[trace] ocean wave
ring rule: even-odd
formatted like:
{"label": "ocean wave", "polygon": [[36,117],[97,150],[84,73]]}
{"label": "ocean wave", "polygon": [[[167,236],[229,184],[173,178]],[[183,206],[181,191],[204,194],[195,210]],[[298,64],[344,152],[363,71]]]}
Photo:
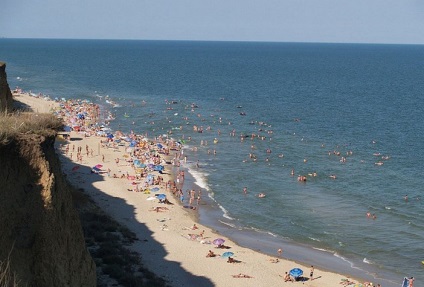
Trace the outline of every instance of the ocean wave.
{"label": "ocean wave", "polygon": [[234,218],[230,217],[228,212],[222,205],[218,204],[219,208],[223,211],[223,217],[228,219],[230,220],[234,220]]}
{"label": "ocean wave", "polygon": [[321,242],[322,241],[316,238],[310,237],[309,237],[307,237],[313,241]]}
{"label": "ocean wave", "polygon": [[189,166],[188,171],[191,174],[195,181],[194,183],[203,189],[210,191],[210,187],[207,181],[207,179],[208,173],[197,170],[199,169],[190,168]]}
{"label": "ocean wave", "polygon": [[340,255],[336,252],[334,252],[333,255],[338,258],[345,262],[347,262],[350,266],[351,268],[360,269],[356,267],[355,267],[353,263],[354,262],[352,262],[348,260],[344,257]]}
{"label": "ocean wave", "polygon": [[364,258],[362,262],[364,263],[371,264],[372,264],[372,262],[366,258]]}
{"label": "ocean wave", "polygon": [[320,251],[334,254],[334,251],[329,250],[321,248],[316,247],[312,247],[312,249]]}
{"label": "ocean wave", "polygon": [[239,229],[239,230],[242,228],[238,228],[235,224],[230,223],[220,220],[218,220],[219,222],[227,226],[231,227],[235,229]]}

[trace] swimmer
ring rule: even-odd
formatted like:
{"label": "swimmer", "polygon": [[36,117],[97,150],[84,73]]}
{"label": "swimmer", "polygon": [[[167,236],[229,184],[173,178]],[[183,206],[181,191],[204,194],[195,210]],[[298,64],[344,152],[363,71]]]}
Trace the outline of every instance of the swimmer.
{"label": "swimmer", "polygon": [[266,195],[263,193],[259,193],[257,196],[260,198],[264,198]]}

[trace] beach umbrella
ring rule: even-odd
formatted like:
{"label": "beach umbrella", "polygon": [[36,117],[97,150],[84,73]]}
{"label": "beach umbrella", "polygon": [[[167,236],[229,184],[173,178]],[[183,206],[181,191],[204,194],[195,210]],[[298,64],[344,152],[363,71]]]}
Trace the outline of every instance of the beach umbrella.
{"label": "beach umbrella", "polygon": [[66,132],[71,132],[71,127],[66,125],[63,127],[63,130]]}
{"label": "beach umbrella", "polygon": [[151,188],[150,191],[155,192],[159,191],[161,189],[157,187],[153,187],[155,188]]}
{"label": "beach umbrella", "polygon": [[164,166],[160,165],[156,165],[155,167],[154,165],[154,170],[157,171],[163,171],[164,170]]}
{"label": "beach umbrella", "polygon": [[114,138],[113,134],[109,133],[107,134],[107,138],[111,139]]}
{"label": "beach umbrella", "polygon": [[218,239],[213,240],[213,244],[215,245],[219,245],[218,246],[223,244],[225,241],[225,240],[221,238],[216,238]]}
{"label": "beach umbrella", "polygon": [[97,168],[100,169],[104,166],[102,164],[98,164],[94,166]]}
{"label": "beach umbrella", "polygon": [[294,269],[290,270],[289,274],[294,277],[296,278],[302,276],[303,274],[303,270],[302,270],[299,268],[292,268]]}
{"label": "beach umbrella", "polygon": [[101,170],[100,169],[96,167],[92,167],[92,172],[95,173],[99,173]]}
{"label": "beach umbrella", "polygon": [[164,148],[163,147],[163,145],[159,143],[158,142],[157,147],[160,149]]}
{"label": "beach umbrella", "polygon": [[225,258],[233,256],[234,254],[235,253],[231,252],[227,251],[229,252],[224,252],[221,256]]}
{"label": "beach umbrella", "polygon": [[166,195],[164,194],[157,194],[156,196],[159,200],[163,200],[166,199]]}

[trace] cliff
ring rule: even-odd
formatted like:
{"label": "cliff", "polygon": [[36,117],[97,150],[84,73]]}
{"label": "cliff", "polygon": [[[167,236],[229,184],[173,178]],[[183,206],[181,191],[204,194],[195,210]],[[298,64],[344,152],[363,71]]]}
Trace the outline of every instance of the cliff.
{"label": "cliff", "polygon": [[12,102],[13,102],[12,98],[12,94],[7,81],[6,67],[6,63],[0,62],[0,112],[6,110],[6,109],[10,111],[12,110]]}
{"label": "cliff", "polygon": [[31,134],[20,134],[6,144],[0,144],[0,181],[1,185],[0,192],[0,261],[10,260],[10,269],[15,275],[19,282],[19,286],[96,286],[96,267],[86,248],[80,222],[72,204],[71,191],[62,173],[60,163],[54,149],[54,136],[46,136]]}

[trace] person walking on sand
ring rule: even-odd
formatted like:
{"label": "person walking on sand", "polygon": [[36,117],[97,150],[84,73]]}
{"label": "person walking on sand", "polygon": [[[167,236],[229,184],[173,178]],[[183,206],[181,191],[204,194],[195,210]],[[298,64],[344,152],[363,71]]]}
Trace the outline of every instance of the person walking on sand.
{"label": "person walking on sand", "polygon": [[312,282],[313,279],[314,267],[315,266],[311,265],[310,274],[310,279]]}

